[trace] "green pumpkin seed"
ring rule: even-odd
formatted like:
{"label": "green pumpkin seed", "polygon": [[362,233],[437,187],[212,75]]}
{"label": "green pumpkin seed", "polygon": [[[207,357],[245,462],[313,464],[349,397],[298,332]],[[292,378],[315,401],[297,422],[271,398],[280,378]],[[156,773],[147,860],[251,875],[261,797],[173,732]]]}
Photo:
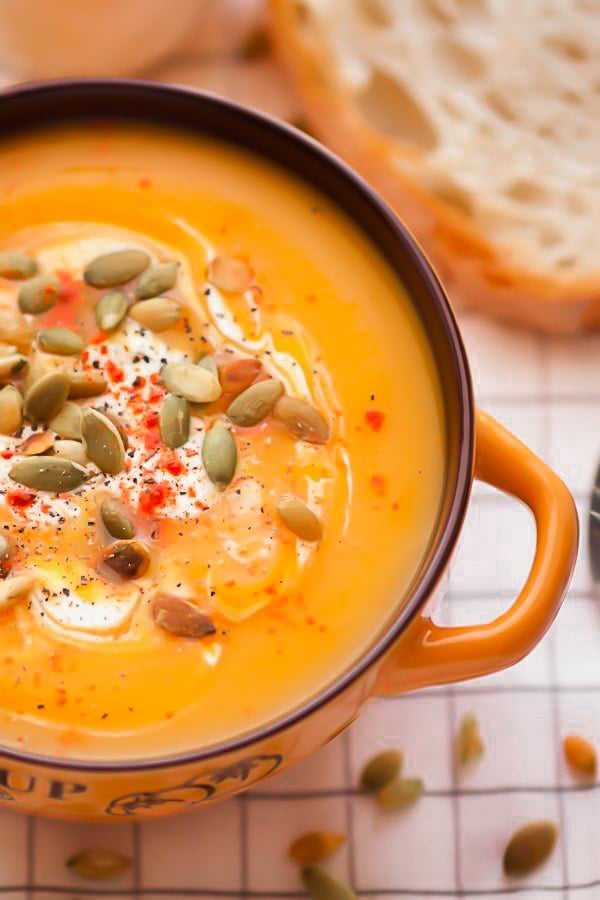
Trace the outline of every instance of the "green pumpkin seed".
{"label": "green pumpkin seed", "polygon": [[59,413],[50,420],[49,426],[59,437],[70,440],[82,441],[82,428],[81,424],[82,416],[82,408],[77,404],[67,401],[62,408]]}
{"label": "green pumpkin seed", "polygon": [[214,634],[216,629],[210,618],[199,610],[195,605],[183,598],[171,595],[159,594],[153,601],[151,607],[152,615],[157,626],[171,634],[180,637],[193,638],[197,639]]}
{"label": "green pumpkin seed", "polygon": [[357,896],[350,886],[338,879],[325,869],[318,866],[312,866],[302,869],[302,881],[307,892],[314,900],[357,900]]}
{"label": "green pumpkin seed", "polygon": [[181,305],[176,301],[167,297],[156,297],[152,299],[135,303],[129,310],[130,317],[140,325],[156,333],[164,331],[172,327],[180,320],[182,313]]}
{"label": "green pumpkin seed", "polygon": [[87,466],[88,460],[85,449],[80,441],[74,440],[58,440],[54,442],[54,455],[77,463],[82,466]]}
{"label": "green pumpkin seed", "polygon": [[39,457],[28,457],[16,463],[9,472],[9,477],[17,483],[33,489],[55,493],[62,493],[73,490],[80,486],[89,478],[89,474],[85,468],[69,460],[51,456],[43,456]]}
{"label": "green pumpkin seed", "polygon": [[276,508],[280,517],[289,530],[302,540],[313,542],[321,540],[323,532],[322,523],[312,510],[300,499],[291,495],[285,495],[279,498]]}
{"label": "green pumpkin seed", "polygon": [[219,372],[217,364],[213,356],[207,353],[197,364],[213,374],[216,379],[219,380]]}
{"label": "green pumpkin seed", "polygon": [[36,580],[31,575],[17,575],[6,579],[0,583],[0,609],[2,610],[10,608],[25,598],[32,588]]}
{"label": "green pumpkin seed", "polygon": [[108,384],[106,380],[103,376],[91,373],[72,372],[67,374],[70,381],[68,397],[74,399],[88,398],[102,394],[107,390]]}
{"label": "green pumpkin seed", "polygon": [[90,849],[72,856],[66,863],[67,867],[79,877],[92,880],[102,880],[114,878],[124,873],[130,866],[130,859],[115,851],[99,849]]}
{"label": "green pumpkin seed", "polygon": [[283,391],[282,383],[275,379],[269,379],[254,384],[238,395],[232,402],[227,411],[228,418],[237,425],[244,427],[251,427],[262,421],[272,410]]}
{"label": "green pumpkin seed", "polygon": [[136,291],[136,296],[141,300],[153,298],[174,287],[176,283],[178,264],[177,262],[167,262],[156,266],[146,271],[139,280]]}
{"label": "green pumpkin seed", "polygon": [[53,449],[54,445],[54,436],[51,431],[43,431],[31,435],[19,445],[18,452],[26,456],[44,455]]}
{"label": "green pumpkin seed", "polygon": [[11,385],[8,385],[0,390],[0,433],[7,435],[14,434],[22,426],[23,420],[22,410],[23,400],[21,395],[17,388]]}
{"label": "green pumpkin seed", "polygon": [[25,417],[35,424],[40,423],[47,423],[57,415],[63,407],[69,393],[70,381],[68,376],[62,372],[55,371],[44,375],[37,381],[33,385],[26,394],[23,409]]}
{"label": "green pumpkin seed", "polygon": [[170,394],[164,401],[161,408],[159,420],[161,439],[167,446],[174,449],[186,443],[189,438],[190,430],[190,410],[188,401],[181,397]]}
{"label": "green pumpkin seed", "polygon": [[107,409],[102,409],[95,407],[95,409],[109,420],[117,428],[125,449],[126,450],[128,449],[129,443],[128,435],[122,422],[117,415]]}
{"label": "green pumpkin seed", "polygon": [[62,327],[45,328],[37,332],[37,340],[39,345],[45,352],[63,355],[75,355],[81,353],[85,346],[84,342],[80,335],[70,329]]}
{"label": "green pumpkin seed", "polygon": [[85,407],[82,411],[82,435],[87,455],[90,460],[95,463],[102,472],[112,475],[116,475],[123,469],[125,457],[125,451],[122,439],[116,426],[105,416],[96,410]]}
{"label": "green pumpkin seed", "polygon": [[312,866],[335,854],[346,841],[345,836],[336,832],[322,831],[314,831],[302,835],[293,841],[289,849],[289,856],[297,863],[302,866]]}
{"label": "green pumpkin seed", "polygon": [[206,472],[212,483],[216,485],[219,490],[224,490],[234,477],[237,461],[237,447],[233,436],[230,430],[220,423],[216,423],[205,436],[202,449],[202,458]]}
{"label": "green pumpkin seed", "polygon": [[476,717],[471,713],[466,713],[462,719],[456,741],[456,762],[461,767],[465,766],[482,756],[484,747]]}
{"label": "green pumpkin seed", "polygon": [[297,398],[285,395],[278,400],[273,411],[274,418],[278,421],[295,437],[306,442],[322,444],[328,441],[330,433],[329,426],[320,412],[307,402]]}
{"label": "green pumpkin seed", "polygon": [[552,821],[540,820],[528,824],[516,831],[506,848],[503,859],[503,867],[506,875],[517,876],[526,875],[543,864],[552,852],[556,844],[558,836],[558,828]]}
{"label": "green pumpkin seed", "polygon": [[135,249],[126,249],[103,254],[92,261],[86,268],[84,272],[84,279],[88,285],[98,288],[107,288],[125,284],[142,273],[150,263],[150,257],[143,251]]}
{"label": "green pumpkin seed", "polygon": [[401,778],[393,780],[377,792],[377,801],[379,806],[386,811],[397,811],[412,805],[422,796],[424,789],[423,781],[419,778]]}
{"label": "green pumpkin seed", "polygon": [[21,373],[28,364],[28,358],[21,354],[9,354],[0,358],[0,381],[7,381]]}
{"label": "green pumpkin seed", "polygon": [[106,529],[112,537],[123,540],[129,540],[135,536],[135,528],[133,524],[125,514],[116,500],[109,498],[102,503],[100,510],[101,518]]}
{"label": "green pumpkin seed", "polygon": [[22,253],[9,251],[0,253],[0,277],[11,280],[26,280],[37,274],[38,268],[36,261],[32,258]]}
{"label": "green pumpkin seed", "polygon": [[183,361],[164,365],[161,371],[161,378],[166,388],[172,393],[183,397],[193,403],[202,403],[214,401],[221,396],[222,390],[217,378],[204,367]]}
{"label": "green pumpkin seed", "polygon": [[397,777],[401,769],[403,760],[401,752],[395,749],[390,749],[381,752],[372,757],[365,765],[361,773],[359,783],[360,791],[368,793],[375,793],[383,788]]}
{"label": "green pumpkin seed", "polygon": [[96,321],[100,330],[104,332],[112,332],[119,326],[127,314],[128,306],[128,299],[126,294],[120,291],[104,294],[97,304],[95,310]]}
{"label": "green pumpkin seed", "polygon": [[58,299],[61,288],[60,280],[56,276],[50,275],[38,275],[24,282],[18,294],[18,305],[23,313],[34,315],[40,314],[52,308]]}
{"label": "green pumpkin seed", "polygon": [[116,574],[123,578],[131,579],[143,576],[149,567],[150,561],[150,555],[146,546],[138,540],[121,540],[111,545],[105,554],[102,561],[104,565]]}
{"label": "green pumpkin seed", "polygon": [[38,357],[33,357],[29,362],[23,383],[23,389],[24,393],[27,393],[33,385],[38,380],[49,371],[45,364]]}

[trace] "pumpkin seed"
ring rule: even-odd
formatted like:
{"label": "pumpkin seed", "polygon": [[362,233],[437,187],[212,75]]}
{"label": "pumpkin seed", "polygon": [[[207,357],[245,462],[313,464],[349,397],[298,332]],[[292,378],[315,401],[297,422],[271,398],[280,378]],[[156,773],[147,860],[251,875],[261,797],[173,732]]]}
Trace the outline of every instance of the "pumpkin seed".
{"label": "pumpkin seed", "polygon": [[190,410],[188,401],[181,397],[170,394],[164,401],[160,410],[159,423],[160,432],[162,441],[170,448],[177,448],[186,443],[189,438],[190,430]]}
{"label": "pumpkin seed", "polygon": [[302,540],[314,542],[321,540],[323,531],[322,524],[320,520],[310,508],[300,499],[291,495],[284,495],[279,498],[276,508],[280,517],[289,530]]}
{"label": "pumpkin seed", "polygon": [[31,329],[20,310],[15,307],[6,307],[0,307],[0,340],[7,344],[16,346],[19,351],[24,353],[28,353],[31,347],[32,335]]}
{"label": "pumpkin seed", "polygon": [[217,380],[219,380],[219,372],[217,364],[213,356],[209,354],[205,354],[199,362],[198,365],[212,373]]}
{"label": "pumpkin seed", "polygon": [[335,877],[325,869],[318,866],[311,866],[303,869],[302,874],[302,880],[305,888],[309,895],[316,900],[357,900],[357,896],[353,890],[345,883]]}
{"label": "pumpkin seed", "polygon": [[74,400],[84,399],[88,397],[97,397],[105,392],[108,386],[107,380],[100,375],[88,374],[84,372],[69,372],[69,396]]}
{"label": "pumpkin seed", "polygon": [[221,396],[222,390],[217,378],[205,368],[188,362],[183,361],[164,365],[161,371],[161,377],[165,386],[170,392],[178,395],[193,403],[199,403],[210,402],[217,399]]}
{"label": "pumpkin seed", "polygon": [[77,463],[82,466],[87,465],[88,459],[82,443],[76,440],[58,440],[54,442],[54,455]]}
{"label": "pumpkin seed", "polygon": [[38,380],[33,385],[26,393],[24,403],[23,410],[25,417],[35,424],[40,423],[47,423],[57,415],[65,404],[70,389],[70,379],[64,372],[54,371],[44,375]]}
{"label": "pumpkin seed", "polygon": [[282,383],[275,379],[269,379],[254,384],[238,395],[229,406],[227,413],[229,419],[239,426],[246,427],[251,427],[259,423],[270,413],[283,391]]}
{"label": "pumpkin seed", "polygon": [[23,402],[22,397],[18,389],[10,384],[0,390],[0,433],[8,435],[13,434],[20,428],[23,422],[22,408]]}
{"label": "pumpkin seed", "polygon": [[129,441],[127,433],[123,424],[119,417],[111,411],[107,409],[100,409],[96,407],[95,408],[99,413],[107,418],[117,428],[125,449],[126,451],[129,445]]}
{"label": "pumpkin seed", "polygon": [[262,363],[256,359],[249,358],[235,360],[228,363],[223,366],[220,373],[221,384],[224,392],[236,395],[245,390],[251,385],[262,370]]}
{"label": "pumpkin seed", "polygon": [[143,251],[136,249],[125,249],[104,254],[98,257],[88,264],[84,272],[84,279],[88,285],[98,288],[106,288],[124,284],[142,273],[150,265],[150,257]]}
{"label": "pumpkin seed", "polygon": [[152,615],[157,626],[173,635],[180,637],[194,638],[198,639],[215,633],[216,629],[209,617],[198,609],[195,605],[181,597],[163,594],[159,594],[153,601],[151,607]]}
{"label": "pumpkin seed", "polygon": [[60,355],[75,355],[81,353],[85,346],[84,342],[80,335],[68,328],[61,327],[45,328],[37,332],[37,341],[43,351]]}
{"label": "pumpkin seed", "polygon": [[314,831],[302,835],[293,841],[289,849],[289,855],[294,861],[302,866],[311,866],[331,856],[345,843],[346,839],[344,835],[338,833],[326,831]]}
{"label": "pumpkin seed", "polygon": [[588,740],[578,735],[569,735],[563,739],[563,747],[566,758],[571,767],[580,773],[590,776],[594,776],[597,768],[597,757],[594,745]]}
{"label": "pumpkin seed", "polygon": [[360,791],[368,793],[375,793],[383,788],[397,777],[401,769],[403,759],[400,751],[394,749],[390,749],[381,752],[372,757],[365,765],[362,770],[359,783]]}
{"label": "pumpkin seed", "polygon": [[456,741],[456,760],[458,765],[462,767],[481,757],[484,751],[484,746],[479,729],[478,721],[472,713],[468,713],[463,716],[459,729]]}
{"label": "pumpkin seed", "polygon": [[208,280],[219,288],[229,292],[243,292],[252,286],[253,282],[253,272],[246,262],[237,258],[222,256],[217,256],[210,263],[208,269]]}
{"label": "pumpkin seed", "polygon": [[231,431],[218,421],[205,435],[202,450],[202,457],[204,466],[209,479],[220,490],[224,490],[234,477],[237,461],[237,447]]}
{"label": "pumpkin seed", "polygon": [[54,493],[62,493],[73,490],[80,486],[89,478],[89,474],[85,468],[78,464],[66,459],[62,459],[54,456],[43,456],[39,457],[29,457],[16,463],[9,472],[9,477],[14,481],[26,487]]}
{"label": "pumpkin seed", "polygon": [[103,562],[106,567],[123,578],[133,579],[144,575],[150,565],[150,555],[147,547],[138,540],[120,540],[110,546],[103,558]]}
{"label": "pumpkin seed", "polygon": [[139,280],[136,291],[136,296],[141,300],[153,298],[174,287],[176,283],[178,264],[177,262],[167,262],[156,266],[146,271]]}
{"label": "pumpkin seed", "polygon": [[23,383],[23,390],[26,394],[37,380],[38,381],[43,375],[47,374],[48,370],[45,364],[38,357],[33,357],[29,362]]}
{"label": "pumpkin seed", "polygon": [[115,475],[121,471],[124,465],[125,451],[122,439],[116,426],[105,416],[97,410],[85,407],[82,411],[82,435],[88,458],[97,465],[100,470],[106,474]]}
{"label": "pumpkin seed", "polygon": [[95,308],[95,313],[97,324],[100,330],[104,332],[112,332],[119,326],[127,314],[128,304],[128,299],[126,294],[120,291],[108,293],[102,296]]}
{"label": "pumpkin seed", "polygon": [[156,333],[164,331],[172,327],[180,320],[182,312],[181,305],[176,301],[167,297],[155,297],[155,298],[135,303],[129,310],[130,317],[139,324]]}
{"label": "pumpkin seed", "polygon": [[391,781],[377,792],[377,801],[379,806],[386,811],[395,811],[403,809],[413,804],[422,796],[424,789],[423,781],[419,778],[399,778]]}
{"label": "pumpkin seed", "polygon": [[0,583],[0,610],[8,609],[26,597],[32,588],[35,580],[31,575],[17,575],[6,579]]}
{"label": "pumpkin seed", "polygon": [[282,424],[293,436],[306,442],[322,444],[327,442],[330,433],[329,426],[319,411],[306,401],[285,395],[278,400],[273,411],[274,418]]}
{"label": "pumpkin seed", "polygon": [[23,371],[28,364],[28,358],[21,354],[9,354],[0,358],[0,381],[7,381],[14,377]]}
{"label": "pumpkin seed", "polygon": [[38,268],[36,261],[32,258],[23,253],[7,251],[0,254],[0,277],[11,280],[26,280],[37,274]]}
{"label": "pumpkin seed", "polygon": [[44,432],[35,433],[31,435],[23,442],[18,446],[18,452],[26,456],[35,456],[45,454],[53,448],[54,444],[54,436],[51,431],[42,431]]}
{"label": "pumpkin seed", "polygon": [[100,510],[101,518],[106,529],[111,536],[118,539],[125,540],[132,539],[135,535],[135,528],[133,524],[125,514],[116,500],[109,498],[102,503]]}
{"label": "pumpkin seed", "polygon": [[67,400],[59,413],[50,420],[49,427],[61,438],[78,441],[82,441],[82,430],[81,426],[82,410],[80,406]]}
{"label": "pumpkin seed", "polygon": [[124,873],[130,866],[130,859],[115,851],[99,849],[91,849],[79,853],[71,857],[66,864],[69,869],[77,875],[83,878],[93,880],[102,880],[116,877]]}
{"label": "pumpkin seed", "polygon": [[9,567],[8,564],[13,555],[13,547],[8,537],[4,534],[0,534],[0,568],[4,574],[5,574]]}
{"label": "pumpkin seed", "polygon": [[61,288],[60,280],[56,276],[50,275],[38,275],[24,282],[18,294],[18,305],[23,313],[34,315],[40,314],[52,308],[58,299]]}
{"label": "pumpkin seed", "polygon": [[507,875],[518,876],[525,875],[537,868],[548,859],[556,844],[558,835],[558,828],[552,821],[541,820],[527,824],[514,833],[506,848],[503,859],[503,868]]}

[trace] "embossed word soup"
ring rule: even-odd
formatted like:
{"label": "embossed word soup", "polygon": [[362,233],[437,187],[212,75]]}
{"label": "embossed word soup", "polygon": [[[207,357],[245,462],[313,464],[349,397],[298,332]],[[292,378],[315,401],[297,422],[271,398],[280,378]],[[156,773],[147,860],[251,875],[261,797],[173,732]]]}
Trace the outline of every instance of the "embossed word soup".
{"label": "embossed word soup", "polygon": [[444,416],[434,363],[417,315],[394,275],[360,231],[331,202],[285,172],[223,144],[141,125],[84,125],[14,138],[0,147],[0,490],[0,741],[9,746],[78,759],[123,759],[175,753],[242,734],[299,706],[356,660],[401,603],[427,549],[440,507],[445,465]]}

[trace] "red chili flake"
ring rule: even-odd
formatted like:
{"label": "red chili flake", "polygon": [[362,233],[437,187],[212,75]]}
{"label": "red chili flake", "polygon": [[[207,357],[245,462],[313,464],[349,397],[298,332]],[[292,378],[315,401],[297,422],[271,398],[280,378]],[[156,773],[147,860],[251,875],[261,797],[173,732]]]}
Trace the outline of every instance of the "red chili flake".
{"label": "red chili flake", "polygon": [[385,415],[382,411],[373,409],[366,412],[364,417],[365,421],[374,432],[379,432],[384,424]]}
{"label": "red chili flake", "polygon": [[14,454],[13,451],[7,450],[6,450],[2,452],[2,458],[7,459],[7,460],[12,458]]}
{"label": "red chili flake", "polygon": [[146,379],[144,376],[138,375],[135,379],[132,384],[132,388],[139,389],[143,388],[146,384]]}
{"label": "red chili flake", "polygon": [[376,494],[381,497],[385,496],[386,490],[386,480],[384,476],[380,474],[374,474],[371,479],[371,485]]}
{"label": "red chili flake", "polygon": [[102,355],[107,355],[108,353],[108,347],[105,343],[100,349],[101,356]]}
{"label": "red chili flake", "polygon": [[107,338],[107,334],[101,331],[99,331],[90,338],[90,343],[93,345],[98,345],[104,342]]}
{"label": "red chili flake", "polygon": [[139,502],[139,508],[141,512],[152,516],[156,511],[165,505],[169,500],[172,494],[172,488],[167,484],[162,482],[148,485],[141,494]]}
{"label": "red chili flake", "polygon": [[156,411],[151,411],[144,416],[143,424],[147,428],[153,428],[158,426],[159,418],[159,413]]}
{"label": "red chili flake", "polygon": [[142,176],[138,181],[138,186],[143,189],[148,188],[150,187],[152,183],[151,179],[147,176]]}
{"label": "red chili flake", "polygon": [[155,387],[149,392],[148,399],[148,403],[155,403],[161,400],[164,395],[164,391],[160,388]]}
{"label": "red chili flake", "polygon": [[159,380],[159,375],[156,373],[152,373],[149,377],[150,382],[153,384],[157,384]]}
{"label": "red chili flake", "polygon": [[7,491],[6,498],[8,504],[18,509],[24,509],[30,506],[35,501],[35,495],[22,489],[16,488]]}
{"label": "red chili flake", "polygon": [[124,379],[124,373],[122,369],[112,362],[112,360],[107,360],[105,367],[105,371],[108,375],[109,379],[115,383],[121,383]]}
{"label": "red chili flake", "polygon": [[144,435],[143,441],[145,450],[149,452],[153,452],[159,447],[161,442],[160,433],[158,428],[151,428],[153,429],[148,429]]}
{"label": "red chili flake", "polygon": [[171,474],[175,476],[181,475],[185,470],[184,466],[177,456],[173,455],[172,457],[165,462],[165,469]]}

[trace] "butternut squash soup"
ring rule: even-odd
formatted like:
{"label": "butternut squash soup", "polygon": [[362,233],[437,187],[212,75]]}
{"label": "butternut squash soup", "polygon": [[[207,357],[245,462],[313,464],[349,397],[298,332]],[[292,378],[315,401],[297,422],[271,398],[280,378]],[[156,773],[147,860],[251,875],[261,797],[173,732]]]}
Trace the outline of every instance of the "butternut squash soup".
{"label": "butternut squash soup", "polygon": [[142,124],[84,124],[14,137],[0,146],[0,493],[0,742],[7,746],[77,759],[140,758],[182,752],[244,733],[293,709],[329,683],[365,650],[402,602],[424,558],[438,516],[445,474],[445,425],[437,374],[418,316],[395,276],[365,236],[329,200],[283,171],[225,144]]}

